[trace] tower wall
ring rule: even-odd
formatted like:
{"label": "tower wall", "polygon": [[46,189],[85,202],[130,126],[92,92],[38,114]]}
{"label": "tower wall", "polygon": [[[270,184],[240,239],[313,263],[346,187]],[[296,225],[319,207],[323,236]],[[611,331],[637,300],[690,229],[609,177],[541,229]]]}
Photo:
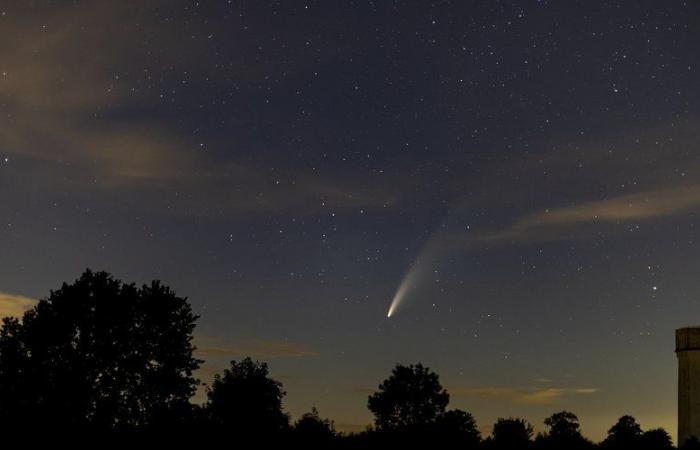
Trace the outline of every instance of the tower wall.
{"label": "tower wall", "polygon": [[676,330],[676,352],[678,359],[678,444],[682,445],[689,437],[694,436],[700,438],[700,326],[691,328],[684,328]]}

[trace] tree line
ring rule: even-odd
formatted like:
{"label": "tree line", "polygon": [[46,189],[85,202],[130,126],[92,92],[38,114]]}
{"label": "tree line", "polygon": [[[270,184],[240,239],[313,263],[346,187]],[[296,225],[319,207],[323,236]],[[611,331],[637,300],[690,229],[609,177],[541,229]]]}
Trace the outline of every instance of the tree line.
{"label": "tree line", "polygon": [[[234,361],[206,388],[207,401],[201,405],[191,402],[199,382],[194,376],[202,361],[194,356],[193,334],[197,318],[187,300],[156,280],[144,286],[124,283],[107,273],[87,270],[74,283],[63,285],[18,318],[4,317],[0,331],[0,430],[44,437],[75,435],[124,439],[153,439],[180,442],[212,438],[228,440],[234,448],[276,446],[319,449],[375,449],[398,448],[512,450],[664,450],[674,448],[669,434],[660,428],[643,431],[632,416],[623,416],[611,427],[605,440],[596,444],[582,436],[577,415],[564,410],[553,414],[544,421],[547,431],[534,435],[533,426],[522,418],[499,418],[488,437],[482,436],[472,415],[459,409],[448,409],[449,395],[434,372],[420,364],[398,365],[368,398],[367,407],[374,416],[374,424],[361,433],[340,434],[331,420],[322,417],[315,408],[293,421],[283,408],[284,389],[281,383],[271,377],[266,364],[249,358]],[[692,438],[681,447],[687,450],[700,449],[698,441]]]}

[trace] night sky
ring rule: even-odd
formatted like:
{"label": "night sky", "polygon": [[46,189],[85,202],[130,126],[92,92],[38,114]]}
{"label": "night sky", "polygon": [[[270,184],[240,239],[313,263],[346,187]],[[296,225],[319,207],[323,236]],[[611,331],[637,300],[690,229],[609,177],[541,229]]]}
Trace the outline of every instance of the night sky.
{"label": "night sky", "polygon": [[[90,2],[25,0],[0,3],[0,313],[16,314],[89,267],[137,284],[158,278],[189,299],[200,318],[196,335],[201,357],[209,361],[199,375],[205,383],[230,360],[249,355],[267,362],[288,393],[284,403],[293,418],[315,406],[345,431],[359,430],[372,421],[365,400],[396,363],[422,362],[437,372],[452,397],[451,406],[471,411],[485,432],[499,416],[523,416],[538,426],[551,413],[566,408],[579,414],[585,436],[598,440],[622,413],[634,414],[644,428],[661,426],[676,433],[676,367],[673,329],[700,323],[700,101],[700,3],[692,1],[226,1],[130,1]],[[398,304],[389,319],[386,315],[398,289]]]}

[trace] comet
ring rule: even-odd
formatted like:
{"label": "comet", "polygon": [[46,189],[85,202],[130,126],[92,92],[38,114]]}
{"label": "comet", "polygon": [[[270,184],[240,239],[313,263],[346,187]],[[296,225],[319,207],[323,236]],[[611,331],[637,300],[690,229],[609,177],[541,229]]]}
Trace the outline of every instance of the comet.
{"label": "comet", "polygon": [[434,262],[437,252],[438,245],[437,244],[438,240],[434,233],[426,243],[402,280],[392,300],[387,313],[387,318],[391,318],[403,304],[424,276],[427,275],[427,268],[432,266],[431,262]]}
{"label": "comet", "polygon": [[420,274],[420,259],[416,260],[402,280],[393,298],[387,313],[387,318],[391,318],[406,297],[408,292],[414,288]]}

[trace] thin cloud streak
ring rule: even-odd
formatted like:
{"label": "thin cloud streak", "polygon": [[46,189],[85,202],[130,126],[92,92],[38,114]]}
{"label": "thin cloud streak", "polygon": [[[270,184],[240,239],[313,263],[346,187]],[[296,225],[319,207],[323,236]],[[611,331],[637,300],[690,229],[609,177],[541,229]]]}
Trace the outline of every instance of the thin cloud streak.
{"label": "thin cloud streak", "polygon": [[700,207],[700,184],[665,188],[624,195],[604,200],[585,202],[577,205],[547,209],[542,212],[527,215],[514,221],[511,225],[499,231],[472,235],[462,235],[460,238],[466,246],[512,242],[534,242],[578,238],[589,235],[580,229],[581,225],[602,223],[619,224],[634,221],[646,221],[674,216]]}
{"label": "thin cloud streak", "polygon": [[598,388],[557,388],[553,387],[539,388],[490,387],[478,387],[474,388],[448,388],[449,393],[456,397],[502,399],[513,403],[530,404],[548,404],[555,403],[566,396],[592,395],[598,392]]}

